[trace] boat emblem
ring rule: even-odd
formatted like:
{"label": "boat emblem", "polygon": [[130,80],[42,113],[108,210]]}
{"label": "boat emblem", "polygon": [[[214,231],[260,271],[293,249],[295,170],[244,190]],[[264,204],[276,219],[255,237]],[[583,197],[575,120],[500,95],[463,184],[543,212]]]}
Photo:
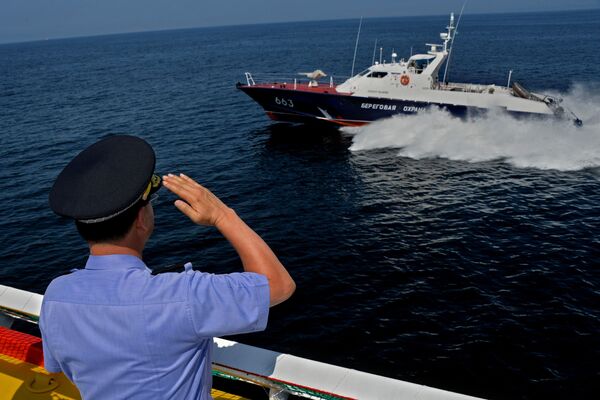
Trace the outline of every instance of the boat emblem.
{"label": "boat emblem", "polygon": [[400,79],[401,84],[405,86],[409,84],[410,83],[410,79],[408,75],[402,75]]}

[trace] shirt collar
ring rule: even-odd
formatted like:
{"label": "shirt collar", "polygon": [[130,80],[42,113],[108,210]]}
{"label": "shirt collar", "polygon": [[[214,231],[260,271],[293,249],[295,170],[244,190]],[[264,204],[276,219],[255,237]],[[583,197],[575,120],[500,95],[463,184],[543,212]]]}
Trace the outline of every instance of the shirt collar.
{"label": "shirt collar", "polygon": [[140,258],[130,255],[114,254],[112,255],[106,255],[100,256],[90,255],[87,261],[85,268],[89,270],[117,270],[136,269],[149,270],[145,264]]}

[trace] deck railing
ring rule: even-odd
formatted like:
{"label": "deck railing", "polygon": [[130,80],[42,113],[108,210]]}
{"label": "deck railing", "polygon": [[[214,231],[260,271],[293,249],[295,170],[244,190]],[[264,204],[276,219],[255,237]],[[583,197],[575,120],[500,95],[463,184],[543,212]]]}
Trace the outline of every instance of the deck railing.
{"label": "deck railing", "polygon": [[[476,398],[412,383],[336,366],[218,338],[213,339],[213,375],[258,385],[269,390],[269,400],[286,400],[290,394],[304,398],[337,400],[350,399],[380,399],[477,400]],[[38,322],[43,296],[35,293],[0,285],[0,326],[10,328],[15,317],[34,323]]]}
{"label": "deck railing", "polygon": [[496,85],[470,84],[472,83],[454,83],[451,82],[447,83],[438,83],[437,89],[441,90],[452,91],[456,91],[472,93],[491,93],[500,92],[509,93],[510,90],[505,87]]}
{"label": "deck railing", "polygon": [[256,86],[258,84],[293,84],[295,89],[297,89],[298,85],[314,85],[314,82],[318,82],[318,86],[322,86],[326,85],[332,88],[348,79],[350,77],[344,76],[328,76],[327,80],[324,78],[318,81],[312,80],[306,77],[302,78],[298,76],[283,75],[274,73],[261,73],[253,74],[249,72],[245,72],[246,81],[248,86]]}

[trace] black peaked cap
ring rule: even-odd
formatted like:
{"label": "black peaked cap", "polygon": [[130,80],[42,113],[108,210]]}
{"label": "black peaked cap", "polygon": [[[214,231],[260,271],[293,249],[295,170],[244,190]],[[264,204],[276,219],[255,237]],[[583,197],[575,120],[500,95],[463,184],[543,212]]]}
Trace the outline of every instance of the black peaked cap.
{"label": "black peaked cap", "polygon": [[155,168],[155,154],[151,146],[141,138],[125,135],[117,135],[103,139],[87,148],[77,155],[63,170],[57,178],[50,192],[49,201],[51,209],[57,214],[85,222],[97,222],[111,218],[126,210],[138,201],[147,189]]}

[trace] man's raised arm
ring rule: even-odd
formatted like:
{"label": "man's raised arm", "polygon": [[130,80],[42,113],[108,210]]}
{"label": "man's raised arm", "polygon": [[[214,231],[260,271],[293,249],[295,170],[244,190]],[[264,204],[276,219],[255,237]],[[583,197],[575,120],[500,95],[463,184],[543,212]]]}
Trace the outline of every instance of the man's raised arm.
{"label": "man's raised arm", "polygon": [[214,194],[184,174],[177,176],[170,174],[163,177],[164,186],[169,190],[180,197],[175,203],[176,207],[196,224],[214,226],[218,229],[234,248],[240,257],[245,271],[258,273],[266,276],[269,282],[271,307],[288,299],[293,293],[296,286],[290,275],[264,240],[249,227],[244,222],[234,211],[228,207]]}

